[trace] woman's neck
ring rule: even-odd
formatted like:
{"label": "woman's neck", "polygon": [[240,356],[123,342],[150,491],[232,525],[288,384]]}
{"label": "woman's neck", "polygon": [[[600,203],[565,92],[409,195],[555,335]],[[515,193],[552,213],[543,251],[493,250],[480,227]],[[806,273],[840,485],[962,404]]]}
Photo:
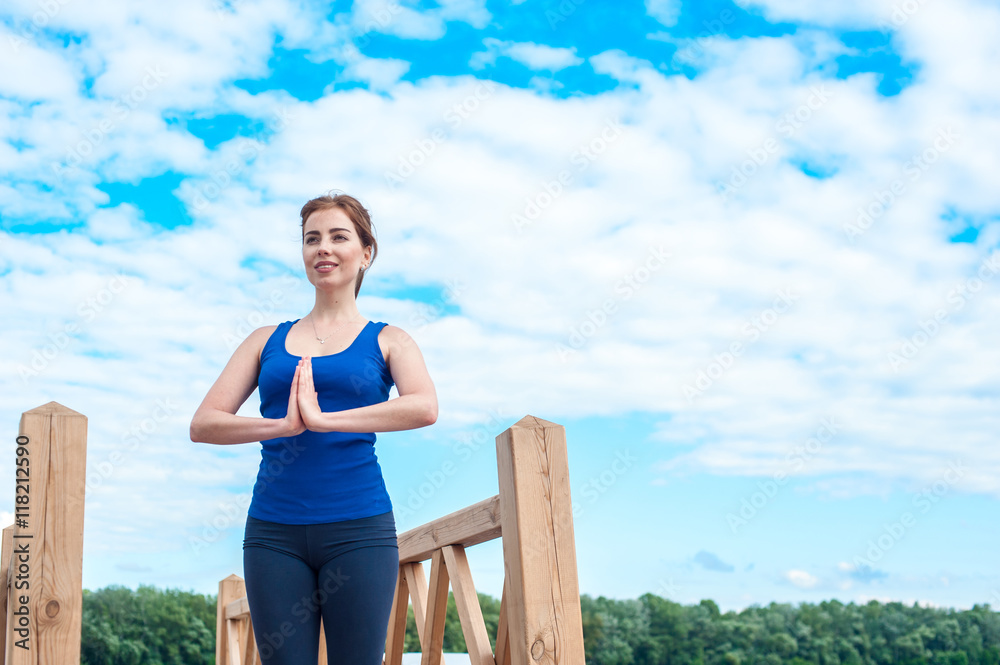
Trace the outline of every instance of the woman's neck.
{"label": "woman's neck", "polygon": [[310,313],[314,320],[330,323],[346,323],[360,318],[360,313],[357,307],[352,284],[351,289],[348,293],[329,293],[317,290],[314,306]]}

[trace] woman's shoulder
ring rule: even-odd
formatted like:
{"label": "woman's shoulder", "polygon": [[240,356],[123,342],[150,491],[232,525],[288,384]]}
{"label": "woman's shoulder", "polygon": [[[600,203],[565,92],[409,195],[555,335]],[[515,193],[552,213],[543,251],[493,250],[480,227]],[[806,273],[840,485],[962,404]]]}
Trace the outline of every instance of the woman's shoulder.
{"label": "woman's shoulder", "polygon": [[278,328],[282,326],[287,326],[291,323],[290,321],[279,324],[274,324],[262,326],[255,329],[249,334],[247,338],[248,340],[253,339],[254,343],[260,343],[262,346]]}
{"label": "woman's shoulder", "polygon": [[375,324],[382,326],[379,332],[379,339],[384,340],[392,344],[400,343],[413,340],[403,329],[391,324],[378,322]]}
{"label": "woman's shoulder", "polygon": [[243,342],[255,351],[259,363],[261,358],[264,348],[273,334],[279,327],[288,325],[292,323],[290,320],[283,323],[267,325],[259,327],[252,331]]}
{"label": "woman's shoulder", "polygon": [[384,358],[388,361],[393,353],[416,347],[416,342],[406,331],[394,325],[388,324],[382,324],[383,326],[378,336],[379,345],[383,352]]}

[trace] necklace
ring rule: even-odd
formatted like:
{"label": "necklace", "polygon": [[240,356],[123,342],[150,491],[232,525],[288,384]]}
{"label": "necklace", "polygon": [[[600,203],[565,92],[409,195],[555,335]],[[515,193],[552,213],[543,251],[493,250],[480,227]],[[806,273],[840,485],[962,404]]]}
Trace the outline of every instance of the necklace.
{"label": "necklace", "polygon": [[347,321],[325,337],[321,338],[318,335],[318,331],[316,330],[314,318],[310,314],[310,319],[313,327],[316,338],[321,344],[324,344],[326,340],[345,326],[353,321],[353,319]]}

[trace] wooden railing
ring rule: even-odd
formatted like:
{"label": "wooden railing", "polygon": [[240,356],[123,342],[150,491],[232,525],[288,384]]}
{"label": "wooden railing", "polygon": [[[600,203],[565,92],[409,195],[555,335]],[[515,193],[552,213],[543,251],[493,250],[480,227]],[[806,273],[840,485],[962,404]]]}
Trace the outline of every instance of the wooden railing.
{"label": "wooden railing", "polygon": [[82,554],[87,432],[87,417],[55,402],[22,413],[15,451],[15,524],[3,529],[0,563],[0,612],[4,625],[0,635],[0,661],[6,665],[66,665],[80,663],[82,607]]}
{"label": "wooden railing", "polygon": [[[400,566],[386,638],[384,665],[401,664],[408,605],[412,603],[422,655],[421,665],[441,664],[448,593],[451,586],[472,665],[584,665],[584,652],[565,432],[562,426],[527,415],[496,438],[499,494],[398,535]],[[260,664],[242,578],[233,575],[219,582],[216,665],[251,665]],[[467,547],[502,537],[505,574],[495,652],[491,647],[466,556]],[[318,665],[327,663],[322,629]],[[428,585],[422,562],[430,559],[430,583]]]}

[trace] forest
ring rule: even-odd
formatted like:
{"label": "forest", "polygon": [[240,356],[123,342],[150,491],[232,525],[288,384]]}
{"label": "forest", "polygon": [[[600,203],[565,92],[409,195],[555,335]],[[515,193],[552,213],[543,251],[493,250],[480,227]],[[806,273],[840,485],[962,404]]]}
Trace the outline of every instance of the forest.
{"label": "forest", "polygon": [[[988,605],[977,605],[967,611],[872,601],[861,605],[830,600],[815,604],[772,604],[723,613],[711,599],[695,605],[682,605],[650,593],[635,599],[621,600],[580,596],[587,665],[1000,665],[1000,615]],[[214,663],[216,596],[142,586],[135,590],[115,585],[94,591],[84,590],[81,655],[82,665],[206,665]],[[446,653],[466,651],[454,599],[450,596],[444,641]],[[491,640],[496,634],[500,601],[485,594],[478,595]],[[406,651],[420,651],[411,607],[406,634]]]}

